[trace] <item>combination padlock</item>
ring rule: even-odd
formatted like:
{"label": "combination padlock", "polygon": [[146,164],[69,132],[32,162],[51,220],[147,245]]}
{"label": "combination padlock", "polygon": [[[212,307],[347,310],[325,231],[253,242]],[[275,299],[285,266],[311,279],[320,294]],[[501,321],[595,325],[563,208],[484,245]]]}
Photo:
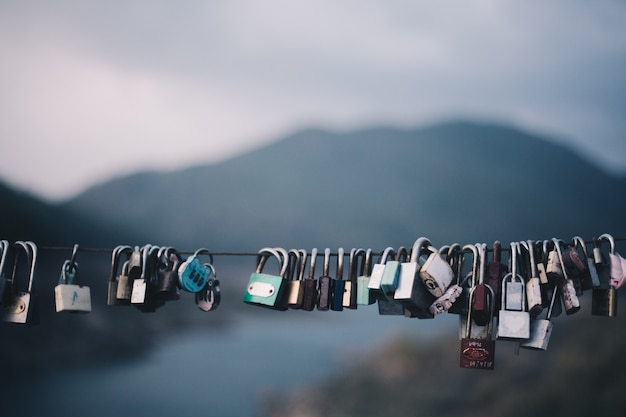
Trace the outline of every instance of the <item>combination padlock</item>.
{"label": "combination padlock", "polygon": [[181,290],[188,292],[195,293],[200,291],[205,287],[208,280],[212,273],[212,269],[207,267],[201,261],[199,257],[200,254],[205,254],[209,256],[210,264],[213,264],[213,257],[209,250],[205,248],[199,249],[185,261],[181,263],[178,269],[178,284]]}

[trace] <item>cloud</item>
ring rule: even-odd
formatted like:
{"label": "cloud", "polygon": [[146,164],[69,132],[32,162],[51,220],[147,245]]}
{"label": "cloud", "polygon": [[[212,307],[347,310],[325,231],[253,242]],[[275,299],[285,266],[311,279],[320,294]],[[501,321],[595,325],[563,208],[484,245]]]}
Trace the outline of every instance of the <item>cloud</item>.
{"label": "cloud", "polygon": [[0,4],[0,52],[4,58],[0,71],[0,134],[7,146],[0,156],[0,176],[51,198],[65,197],[97,181],[143,168],[168,169],[224,158],[304,125],[318,124],[333,127],[349,128],[378,122],[413,126],[456,115],[507,121],[556,136],[596,154],[607,166],[626,169],[626,121],[623,116],[626,98],[626,5],[617,1],[514,2],[493,0],[430,2],[398,1],[267,1],[236,0],[226,1],[37,2],[13,2]]}

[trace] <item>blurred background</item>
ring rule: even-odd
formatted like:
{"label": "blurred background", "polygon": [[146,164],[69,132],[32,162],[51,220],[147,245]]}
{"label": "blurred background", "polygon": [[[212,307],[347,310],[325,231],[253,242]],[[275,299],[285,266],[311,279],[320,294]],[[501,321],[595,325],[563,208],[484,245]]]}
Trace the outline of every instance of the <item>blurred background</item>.
{"label": "blurred background", "polygon": [[[157,416],[195,414],[257,416],[380,415],[622,415],[619,393],[626,382],[621,354],[626,345],[623,319],[590,315],[591,293],[583,294],[579,313],[557,317],[548,352],[516,352],[515,343],[499,341],[493,373],[459,369],[458,317],[446,314],[429,321],[379,315],[375,305],[341,312],[271,311],[242,303],[243,292],[255,265],[255,256],[216,256],[214,265],[222,285],[223,302],[215,312],[201,312],[189,293],[149,315],[131,307],[106,306],[112,247],[119,245],[168,245],[189,253],[204,246],[215,252],[254,253],[264,246],[312,249],[410,247],[418,236],[428,236],[434,245],[521,240],[626,235],[626,118],[626,5],[620,1],[495,2],[285,2],[79,2],[5,2],[0,5],[0,141],[0,239],[35,241],[40,248],[34,284],[41,306],[41,325],[0,325],[0,401],[7,412],[71,416],[135,413]],[[54,287],[74,244],[79,244],[78,260],[82,282],[91,288],[93,311],[86,315],[55,314]],[[626,251],[620,238],[616,250]]]}

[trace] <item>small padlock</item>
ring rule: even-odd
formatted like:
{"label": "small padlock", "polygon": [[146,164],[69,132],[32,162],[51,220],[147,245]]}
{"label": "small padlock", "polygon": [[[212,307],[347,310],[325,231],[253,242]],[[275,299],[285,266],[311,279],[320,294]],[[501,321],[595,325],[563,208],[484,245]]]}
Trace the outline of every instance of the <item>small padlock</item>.
{"label": "small padlock", "polygon": [[455,242],[448,248],[448,260],[455,271],[456,281],[448,287],[448,288],[441,297],[437,298],[430,307],[429,311],[434,315],[440,314],[448,311],[462,294],[463,292],[463,281],[460,279],[463,273],[463,255],[461,246]]}
{"label": "small padlock", "polygon": [[200,310],[207,312],[216,310],[220,304],[221,298],[220,282],[217,278],[214,266],[210,263],[205,263],[204,266],[212,270],[212,272],[204,288],[200,291],[195,293],[195,303]]}
{"label": "small padlock", "polygon": [[[615,255],[615,246],[614,239],[609,234],[602,234],[598,240],[607,240],[610,244],[609,258],[610,262],[608,267],[602,266],[610,271],[608,282],[608,288],[596,287],[592,289],[592,297],[591,314],[596,316],[617,317],[617,306],[618,296],[617,289],[614,283],[620,281],[618,276],[621,272],[621,263]],[[596,240],[594,247],[600,251],[599,245]],[[614,276],[619,279],[614,280]],[[618,264],[620,270],[618,272]]]}
{"label": "small padlock", "polygon": [[136,245],[129,255],[127,267],[122,269],[122,274],[118,277],[118,281],[116,297],[120,304],[131,304],[132,293],[133,289],[133,282],[141,277],[143,266],[141,249]]}
{"label": "small padlock", "polygon": [[318,296],[317,283],[317,279],[315,279],[315,267],[317,255],[318,251],[316,247],[311,250],[310,260],[309,274],[307,279],[305,279],[303,285],[304,285],[302,306],[302,310],[306,311],[310,311],[314,310],[316,305]]}
{"label": "small padlock", "polygon": [[581,289],[584,291],[594,288],[600,285],[599,278],[593,259],[589,256],[585,242],[580,236],[574,236],[572,239],[572,247],[576,249],[579,248],[581,249],[583,254],[582,261],[584,265],[584,269],[581,275]]}
{"label": "small padlock", "polygon": [[[123,300],[118,300],[117,296],[119,284],[118,271],[120,263],[120,258],[123,253],[130,255],[133,249],[129,246],[120,245],[113,249],[112,255],[110,275],[107,282],[108,287],[107,296],[107,305],[111,306],[114,305],[121,305]],[[126,305],[130,304],[130,298],[128,298],[128,302],[122,303]],[[126,273],[126,283],[128,277]]]}
{"label": "small padlock", "polygon": [[360,275],[359,272],[359,258],[365,256],[365,250],[360,248],[359,249],[353,248],[350,252],[349,263],[348,278],[344,285],[344,291],[342,303],[343,307],[351,309],[356,309],[358,305],[357,303],[358,289],[358,277],[363,274],[364,266],[364,262],[361,263]]}
{"label": "small padlock", "polygon": [[172,247],[162,247],[157,254],[157,271],[156,292],[162,296],[167,301],[171,301],[180,299],[180,295],[178,289],[179,274],[178,269],[183,261],[181,255]]}
{"label": "small padlock", "polygon": [[213,257],[209,250],[205,248],[200,248],[193,255],[187,258],[188,259],[179,265],[178,272],[178,286],[184,291],[194,293],[201,291],[205,286],[212,272],[211,268],[207,268],[200,260],[198,255],[205,254],[209,256],[210,264],[213,264]]}
{"label": "small padlock", "polygon": [[489,305],[489,298],[491,293],[495,293],[492,288],[489,292],[484,277],[486,262],[486,244],[482,243],[475,244],[478,251],[479,259],[479,263],[478,276],[477,280],[474,284],[474,293],[473,302],[471,306],[472,312],[472,318],[475,324],[482,326],[486,326],[491,319],[492,310]]}
{"label": "small padlock", "polygon": [[575,313],[580,310],[580,304],[576,289],[573,280],[569,278],[567,270],[563,264],[561,249],[561,241],[553,237],[554,246],[557,254],[557,259],[560,264],[561,275],[556,274],[557,284],[562,300],[566,315],[570,315]]}
{"label": "small padlock", "polygon": [[369,287],[369,283],[371,278],[372,258],[372,249],[368,248],[365,253],[365,258],[363,262],[361,272],[357,279],[356,293],[357,295],[356,299],[357,305],[369,305],[374,304],[376,300]]}
{"label": "small padlock", "polygon": [[331,281],[331,291],[330,289],[331,296],[330,309],[334,311],[343,311],[343,304],[345,288],[346,281],[343,280],[343,268],[344,248],[338,248],[337,253],[337,260],[335,277]]}
{"label": "small padlock", "polygon": [[298,250],[292,249],[288,251],[289,257],[289,264],[287,272],[288,276],[287,290],[288,304],[289,308],[294,309],[298,309],[302,308],[304,292],[304,284],[303,280],[304,276],[304,272],[306,268],[307,254],[306,250],[302,249]]}
{"label": "small padlock", "polygon": [[528,264],[530,275],[526,281],[525,287],[528,312],[531,318],[532,319],[536,318],[543,310],[541,283],[537,270],[535,260],[535,246],[533,240],[529,240],[525,242],[521,242],[521,245],[525,247],[528,255]]}
{"label": "small padlock", "polygon": [[6,263],[6,259],[8,254],[10,245],[7,240],[0,240],[0,251],[1,255],[0,262],[0,307],[3,303],[5,289],[6,285],[6,278],[5,274],[4,269]]}
{"label": "small padlock", "polygon": [[73,251],[71,259],[65,261],[62,267],[60,279],[58,284],[55,288],[55,302],[56,312],[77,312],[86,313],[91,311],[91,304],[90,287],[79,285],[79,277],[78,264],[76,261],[76,256],[78,249],[78,245],[74,245]]}
{"label": "small padlock", "polygon": [[323,311],[327,311],[330,309],[331,297],[331,282],[332,278],[330,275],[330,248],[325,248],[324,255],[324,259],[323,270],[322,274],[318,279],[318,297],[316,305],[317,310]]}
{"label": "small padlock", "polygon": [[[484,337],[478,338],[472,336],[472,323],[471,312],[468,312],[467,318],[465,324],[465,328],[461,339],[460,354],[460,367],[471,369],[493,370],[495,358],[495,342],[492,337],[492,326],[493,320],[491,320],[486,328],[487,330]],[[493,311],[494,306],[494,296],[493,291],[488,285],[487,288],[491,299],[489,305]],[[476,288],[472,288],[469,293],[468,304],[471,305],[473,301],[473,295]]]}
{"label": "small padlock", "polygon": [[525,284],[523,278],[518,272],[517,255],[520,253],[519,244],[515,242],[511,242],[511,272],[506,275],[503,279],[501,292],[502,292],[501,308],[498,315],[498,323],[497,340],[511,340],[528,339],[530,336],[530,316],[525,309]]}
{"label": "small padlock", "polygon": [[521,341],[520,347],[528,349],[541,350],[546,350],[549,342],[553,327],[553,324],[551,320],[553,307],[554,307],[557,296],[557,291],[555,290],[552,295],[550,303],[545,320],[536,318],[531,320],[530,335],[528,340]]}
{"label": "small padlock", "polygon": [[[16,241],[13,246],[17,249],[15,256],[11,278],[7,280],[7,287],[4,294],[4,302],[2,306],[2,321],[10,323],[39,325],[39,305],[38,298],[33,289],[33,285],[37,254],[37,246],[31,241]],[[27,265],[29,265],[28,281],[28,285],[25,291],[19,289],[17,281],[19,259],[21,251],[25,256]]]}
{"label": "small padlock", "polygon": [[[462,288],[461,294],[457,298],[457,299],[448,310],[448,313],[460,315],[460,320],[461,326],[463,326],[469,310],[469,293],[478,279],[479,269],[479,259],[478,248],[472,244],[467,244],[462,247],[462,251],[459,255],[459,267],[457,271],[457,279],[456,284]],[[472,265],[470,270],[466,273],[464,272],[465,256],[470,253],[472,254]],[[460,333],[459,338],[462,338],[464,333]],[[492,291],[495,293],[492,287]]]}
{"label": "small padlock", "polygon": [[430,311],[430,307],[436,298],[426,287],[420,276],[421,267],[420,260],[421,253],[431,246],[430,240],[425,237],[419,237],[413,244],[408,262],[401,263],[400,274],[398,281],[398,286],[394,294],[394,299],[404,306],[405,314],[409,317],[413,317],[423,319],[429,319],[435,317]]}
{"label": "small padlock", "polygon": [[142,249],[142,272],[140,277],[132,281],[131,304],[141,311],[147,313],[152,313],[165,304],[165,297],[156,291],[157,274],[158,266],[158,261],[156,255],[160,249],[158,246],[154,246],[147,244]]}
{"label": "small padlock", "polygon": [[[288,310],[287,297],[287,283],[286,274],[288,266],[288,254],[286,250],[281,248],[264,248],[259,251],[257,258],[257,265],[256,272],[252,273],[245,293],[242,302],[281,311]],[[280,270],[279,275],[273,275],[261,272],[269,256],[273,256],[278,260]]]}
{"label": "small padlock", "polygon": [[501,256],[502,250],[500,241],[496,240],[494,243],[492,253],[492,260],[487,264],[486,271],[485,283],[490,286],[493,291],[495,296],[494,305],[500,305],[501,294],[500,293],[502,278],[508,271],[507,265],[501,262]]}
{"label": "small padlock", "polygon": [[431,253],[420,270],[420,276],[426,287],[435,297],[441,297],[454,278],[454,273],[450,265],[443,257],[436,248],[429,247]]}

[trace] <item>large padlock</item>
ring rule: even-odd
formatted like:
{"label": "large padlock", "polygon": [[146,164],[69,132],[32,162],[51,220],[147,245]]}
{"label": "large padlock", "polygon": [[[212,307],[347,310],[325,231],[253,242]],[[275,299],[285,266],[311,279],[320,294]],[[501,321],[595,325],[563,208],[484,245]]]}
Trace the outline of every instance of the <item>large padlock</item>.
{"label": "large padlock", "polygon": [[[246,290],[242,302],[281,311],[288,310],[287,287],[287,282],[286,275],[288,267],[288,254],[286,250],[281,248],[264,248],[259,251],[257,258],[257,267],[255,272],[251,274]],[[269,256],[274,256],[278,261],[280,270],[279,275],[274,275],[261,272]]]}
{"label": "large padlock", "polygon": [[343,268],[344,248],[338,248],[337,252],[337,256],[336,271],[335,276],[331,281],[331,286],[330,309],[334,311],[343,311],[343,302],[346,282],[343,278]]}
{"label": "large padlock", "polygon": [[528,349],[541,350],[547,350],[548,344],[552,333],[553,325],[551,320],[553,308],[558,295],[556,289],[552,295],[550,304],[545,319],[535,318],[531,320],[530,333],[529,339],[521,341],[520,347]]}
{"label": "large padlock", "polygon": [[388,262],[389,258],[394,259],[395,253],[394,249],[391,247],[387,247],[383,252],[380,258],[378,263],[374,264],[371,273],[368,285],[368,287],[375,299],[379,299],[379,295],[382,295],[381,289],[381,285],[386,262]]}
{"label": "large padlock", "polygon": [[556,274],[557,284],[562,300],[566,315],[570,315],[575,313],[580,310],[580,303],[573,280],[569,276],[567,270],[563,264],[561,249],[561,241],[555,238],[552,239],[557,254],[557,258],[561,265],[560,264],[561,275]]}
{"label": "large padlock", "polygon": [[309,273],[307,279],[305,279],[303,284],[304,286],[303,293],[302,310],[306,311],[310,311],[314,310],[317,303],[318,294],[317,285],[317,280],[315,277],[315,267],[318,250],[314,247],[311,252],[310,259]]}
{"label": "large padlock", "polygon": [[217,278],[214,266],[210,263],[203,264],[212,271],[212,272],[204,288],[200,291],[195,293],[195,303],[200,310],[207,312],[216,310],[220,304],[221,298],[220,282]]}
{"label": "large padlock", "polygon": [[344,290],[342,303],[343,307],[351,309],[356,309],[358,305],[357,303],[358,289],[358,276],[363,275],[364,265],[363,261],[361,264],[360,274],[359,271],[359,257],[365,257],[365,250],[361,248],[352,248],[350,252],[349,259],[348,277],[344,285]]}
{"label": "large padlock", "polygon": [[525,283],[523,278],[518,272],[517,256],[520,252],[519,244],[515,242],[511,242],[511,272],[506,275],[503,279],[501,291],[502,295],[501,308],[498,314],[498,323],[497,340],[511,340],[528,339],[530,336],[530,314],[526,311],[525,294]]}
{"label": "large padlock", "polygon": [[390,261],[385,262],[385,266],[383,272],[381,280],[381,289],[378,294],[377,301],[379,315],[405,315],[405,308],[399,301],[395,300],[394,296],[398,283],[399,277],[401,270],[401,265],[402,261],[406,261],[407,252],[405,248],[401,246],[396,253],[395,259]]}
{"label": "large padlock", "polygon": [[357,284],[356,289],[357,297],[356,299],[357,305],[370,305],[376,302],[374,295],[369,287],[369,283],[371,278],[372,260],[372,249],[368,248],[365,253],[365,257],[363,261],[362,268],[360,274],[357,278]]}
{"label": "large padlock", "polygon": [[1,240],[0,243],[0,302],[0,307],[3,303],[5,289],[6,285],[6,276],[4,270],[8,253],[10,246],[9,242],[6,240]]}
{"label": "large padlock", "polygon": [[322,274],[318,279],[318,297],[316,306],[318,310],[323,311],[327,311],[330,309],[331,299],[331,284],[332,278],[330,275],[330,248],[325,248],[324,255],[324,259],[323,270]]}
{"label": "large padlock", "polygon": [[[33,285],[37,254],[37,246],[31,241],[16,241],[13,246],[16,248],[13,267],[13,272],[10,279],[7,279],[7,287],[4,294],[4,301],[2,307],[2,321],[11,323],[39,325],[39,305],[38,298],[33,289]],[[19,261],[22,252],[29,267],[27,290],[20,289],[17,280]]]}
{"label": "large padlock", "polygon": [[[609,265],[607,269],[609,272],[608,286],[604,288],[600,286],[593,288],[592,293],[592,297],[591,314],[596,316],[617,317],[617,306],[618,296],[616,284],[620,284],[620,275],[622,275],[621,264],[620,260],[615,256],[615,243],[613,237],[607,234],[602,234],[598,240],[606,240],[610,242],[609,261]],[[599,251],[599,246],[597,243],[596,245]]]}
{"label": "large padlock", "polygon": [[526,250],[528,263],[527,264],[530,275],[526,281],[525,287],[528,312],[531,318],[536,318],[543,311],[543,307],[541,287],[541,282],[537,271],[535,259],[535,244],[531,239],[525,242],[521,242],[521,244]]}
{"label": "large padlock", "polygon": [[398,286],[394,294],[394,299],[405,307],[406,316],[424,319],[434,318],[434,314],[430,312],[430,307],[436,298],[426,287],[420,276],[421,267],[420,260],[421,253],[431,246],[430,240],[425,237],[419,237],[414,243],[411,250],[409,260],[401,265]]}
{"label": "large padlock", "polygon": [[[460,354],[460,367],[471,369],[494,370],[496,344],[492,336],[492,327],[493,319],[488,323],[486,334],[482,337],[478,338],[472,336],[472,319],[470,310],[465,323],[465,328],[461,339]],[[487,287],[491,299],[489,305],[493,311],[494,306],[494,298],[493,291],[488,285]],[[476,288],[472,288],[469,293],[468,304],[473,303],[473,295]]]}
{"label": "large padlock", "polygon": [[62,267],[61,274],[58,285],[55,288],[55,302],[56,312],[77,312],[86,313],[91,311],[91,302],[90,287],[79,285],[79,277],[78,264],[76,261],[76,256],[78,249],[78,245],[74,245],[73,252],[71,258],[65,261]]}
{"label": "large padlock", "polygon": [[202,254],[208,255],[210,260],[209,263],[213,265],[213,257],[209,250],[205,248],[199,249],[185,261],[181,263],[178,269],[178,286],[184,291],[194,293],[201,291],[205,286],[212,273],[212,269],[205,266],[203,262],[198,258]]}
{"label": "large padlock", "polygon": [[289,308],[294,309],[301,309],[302,307],[304,291],[304,272],[306,268],[307,254],[306,250],[302,249],[298,250],[292,249],[288,251],[289,257],[289,264],[287,272],[288,278],[288,291],[287,295]]}
{"label": "large padlock", "polygon": [[[131,246],[120,245],[113,249],[112,254],[111,262],[110,275],[107,282],[107,305],[120,305],[120,302],[117,298],[117,293],[119,284],[118,277],[118,272],[120,264],[120,260],[122,253],[126,252],[129,255],[132,250]],[[129,298],[126,304],[127,306],[130,302]]]}
{"label": "large padlock", "polygon": [[420,270],[420,276],[426,287],[435,297],[441,297],[454,278],[454,273],[450,265],[443,257],[436,248],[429,247],[431,253],[423,265]]}

